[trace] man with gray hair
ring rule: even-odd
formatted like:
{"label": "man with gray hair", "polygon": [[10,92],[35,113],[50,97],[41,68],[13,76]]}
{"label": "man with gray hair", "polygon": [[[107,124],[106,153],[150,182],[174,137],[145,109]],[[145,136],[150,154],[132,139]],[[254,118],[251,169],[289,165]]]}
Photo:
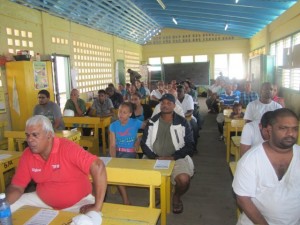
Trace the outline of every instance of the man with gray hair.
{"label": "man with gray hair", "polygon": [[[101,211],[106,190],[107,185],[106,172],[104,164],[97,156],[91,154],[83,149],[75,143],[67,139],[55,137],[51,122],[47,117],[41,115],[37,115],[28,119],[26,123],[25,133],[28,146],[24,151],[22,155],[16,172],[9,186],[6,191],[7,200],[11,206],[12,213],[24,205],[28,205],[43,208],[63,209],[68,211],[85,213],[91,211]],[[24,194],[25,188],[32,179],[37,184],[35,192],[27,193]],[[92,194],[92,187],[89,175],[93,178],[94,196]]]}

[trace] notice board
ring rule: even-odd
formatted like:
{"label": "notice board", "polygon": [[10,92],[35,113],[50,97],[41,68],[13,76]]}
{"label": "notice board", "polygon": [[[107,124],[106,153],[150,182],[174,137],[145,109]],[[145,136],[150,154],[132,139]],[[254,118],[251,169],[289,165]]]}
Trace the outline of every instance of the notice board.
{"label": "notice board", "polygon": [[167,83],[171,81],[171,80],[175,80],[178,82],[185,81],[183,80],[190,79],[194,84],[199,85],[209,85],[209,67],[210,63],[208,62],[197,62],[193,63],[185,63],[163,64],[162,67],[162,74],[165,82]]}

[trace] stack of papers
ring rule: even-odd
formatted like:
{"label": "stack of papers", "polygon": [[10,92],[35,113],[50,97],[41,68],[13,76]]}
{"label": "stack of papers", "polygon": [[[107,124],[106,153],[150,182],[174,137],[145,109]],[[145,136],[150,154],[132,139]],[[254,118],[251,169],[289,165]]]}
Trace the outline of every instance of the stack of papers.
{"label": "stack of papers", "polygon": [[32,217],[29,221],[24,224],[27,225],[46,225],[50,224],[53,219],[58,215],[58,211],[49,209],[42,209]]}
{"label": "stack of papers", "polygon": [[171,160],[156,160],[156,162],[154,166],[154,169],[168,169],[170,164]]}

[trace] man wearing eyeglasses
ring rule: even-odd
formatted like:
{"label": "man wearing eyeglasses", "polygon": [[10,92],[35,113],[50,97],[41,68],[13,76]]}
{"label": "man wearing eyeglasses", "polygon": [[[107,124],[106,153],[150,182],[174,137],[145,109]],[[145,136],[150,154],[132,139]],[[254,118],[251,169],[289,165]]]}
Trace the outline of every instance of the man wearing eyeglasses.
{"label": "man wearing eyeglasses", "polygon": [[63,123],[61,111],[59,106],[55,103],[50,100],[50,93],[46,90],[42,90],[38,92],[38,100],[39,104],[36,105],[33,111],[33,115],[43,115],[47,117],[51,122],[54,129],[55,130],[64,130],[64,123]]}

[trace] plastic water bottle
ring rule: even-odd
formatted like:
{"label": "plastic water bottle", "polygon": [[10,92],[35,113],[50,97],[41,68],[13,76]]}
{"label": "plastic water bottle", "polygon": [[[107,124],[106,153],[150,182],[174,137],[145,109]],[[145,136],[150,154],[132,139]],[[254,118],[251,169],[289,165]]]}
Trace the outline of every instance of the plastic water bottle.
{"label": "plastic water bottle", "polygon": [[12,218],[11,213],[10,206],[6,201],[6,197],[5,193],[1,193],[0,196],[0,224],[3,225],[13,225],[12,222]]}

